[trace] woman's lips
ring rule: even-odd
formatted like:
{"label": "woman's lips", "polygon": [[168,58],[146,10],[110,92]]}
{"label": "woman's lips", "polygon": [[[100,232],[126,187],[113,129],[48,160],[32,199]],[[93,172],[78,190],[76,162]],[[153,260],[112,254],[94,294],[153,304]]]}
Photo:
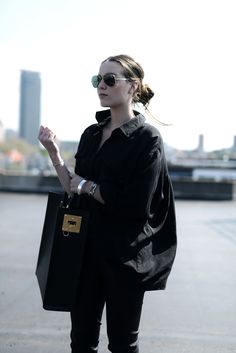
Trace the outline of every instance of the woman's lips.
{"label": "woman's lips", "polygon": [[100,93],[99,96],[100,98],[104,98],[108,96],[107,94]]}

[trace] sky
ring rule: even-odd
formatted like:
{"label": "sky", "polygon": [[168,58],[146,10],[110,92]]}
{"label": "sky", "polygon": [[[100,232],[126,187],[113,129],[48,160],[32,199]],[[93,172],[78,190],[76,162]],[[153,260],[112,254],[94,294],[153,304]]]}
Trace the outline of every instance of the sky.
{"label": "sky", "polygon": [[[94,122],[95,112],[101,109],[96,91],[91,84],[91,76],[98,73],[100,62],[109,56],[123,53],[130,55],[141,64],[145,72],[144,80],[156,93],[149,106],[150,112],[159,120],[169,125],[164,127],[157,125],[166,143],[174,148],[190,150],[197,147],[199,134],[204,134],[204,146],[206,151],[231,147],[236,131],[236,0],[230,0],[123,0],[116,2],[109,0],[1,0],[0,5],[0,119],[6,128],[18,129],[19,121],[19,87],[21,70],[31,70],[40,72],[42,85],[41,114],[42,124],[50,127],[56,134],[59,140],[79,140],[81,134],[86,127]],[[147,121],[154,122],[147,117]]]}

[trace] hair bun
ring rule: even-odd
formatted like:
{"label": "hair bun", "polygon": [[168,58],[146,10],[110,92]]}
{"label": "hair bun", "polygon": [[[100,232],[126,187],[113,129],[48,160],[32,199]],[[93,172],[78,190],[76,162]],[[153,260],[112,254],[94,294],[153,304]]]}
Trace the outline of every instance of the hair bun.
{"label": "hair bun", "polygon": [[141,89],[141,93],[139,97],[139,102],[145,106],[143,107],[147,107],[152,97],[153,99],[154,93],[150,87],[146,84],[143,84]]}

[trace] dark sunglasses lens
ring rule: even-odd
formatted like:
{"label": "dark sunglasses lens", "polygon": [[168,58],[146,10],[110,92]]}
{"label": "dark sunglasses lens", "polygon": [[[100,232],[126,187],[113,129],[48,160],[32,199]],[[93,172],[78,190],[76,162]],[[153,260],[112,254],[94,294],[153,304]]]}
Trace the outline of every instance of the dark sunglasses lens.
{"label": "dark sunglasses lens", "polygon": [[96,75],[92,77],[91,82],[94,88],[97,88],[102,79],[103,78],[99,75]]}
{"label": "dark sunglasses lens", "polygon": [[116,81],[115,75],[109,74],[108,75],[104,75],[103,79],[106,85],[109,85],[107,86],[111,87],[115,85]]}

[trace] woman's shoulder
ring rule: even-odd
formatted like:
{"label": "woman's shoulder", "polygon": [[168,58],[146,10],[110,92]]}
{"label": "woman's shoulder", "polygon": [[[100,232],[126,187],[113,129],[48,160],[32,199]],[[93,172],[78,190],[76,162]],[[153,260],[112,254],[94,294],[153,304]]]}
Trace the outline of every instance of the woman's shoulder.
{"label": "woman's shoulder", "polygon": [[163,142],[162,136],[160,131],[157,127],[146,120],[145,121],[140,132],[141,132],[141,135],[148,140],[153,139],[160,141],[158,142]]}
{"label": "woman's shoulder", "polygon": [[161,134],[158,128],[152,124],[146,121],[145,122],[144,127],[144,131],[146,131],[148,133],[152,134],[154,136],[161,136]]}

